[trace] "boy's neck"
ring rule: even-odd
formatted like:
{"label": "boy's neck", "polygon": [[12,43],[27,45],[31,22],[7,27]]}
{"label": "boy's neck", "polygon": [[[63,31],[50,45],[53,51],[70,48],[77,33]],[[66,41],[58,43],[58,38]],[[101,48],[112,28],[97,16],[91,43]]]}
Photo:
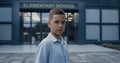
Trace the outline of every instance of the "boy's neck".
{"label": "boy's neck", "polygon": [[51,33],[56,39],[60,40],[60,36],[53,33]]}

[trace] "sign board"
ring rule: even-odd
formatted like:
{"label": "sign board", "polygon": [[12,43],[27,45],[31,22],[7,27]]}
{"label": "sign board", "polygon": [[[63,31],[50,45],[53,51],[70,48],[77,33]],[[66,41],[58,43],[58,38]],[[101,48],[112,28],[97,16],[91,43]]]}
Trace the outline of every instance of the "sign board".
{"label": "sign board", "polygon": [[31,2],[21,2],[20,4],[20,8],[24,9],[23,8],[27,9],[25,8],[30,9],[47,9],[56,8],[69,9],[77,9],[78,8],[78,4],[72,3],[45,3]]}

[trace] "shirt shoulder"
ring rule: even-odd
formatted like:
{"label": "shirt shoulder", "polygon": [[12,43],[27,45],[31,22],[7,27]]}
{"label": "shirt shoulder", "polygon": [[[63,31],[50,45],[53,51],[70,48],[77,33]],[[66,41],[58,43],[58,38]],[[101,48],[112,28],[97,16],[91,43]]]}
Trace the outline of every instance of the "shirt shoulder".
{"label": "shirt shoulder", "polygon": [[39,44],[36,51],[38,52],[40,49],[49,49],[50,45],[50,41],[49,43],[50,39],[47,39],[47,37],[43,39]]}
{"label": "shirt shoulder", "polygon": [[47,37],[43,39],[39,44],[39,46],[44,45],[42,46],[46,46],[50,45],[51,40],[49,39],[51,38]]}

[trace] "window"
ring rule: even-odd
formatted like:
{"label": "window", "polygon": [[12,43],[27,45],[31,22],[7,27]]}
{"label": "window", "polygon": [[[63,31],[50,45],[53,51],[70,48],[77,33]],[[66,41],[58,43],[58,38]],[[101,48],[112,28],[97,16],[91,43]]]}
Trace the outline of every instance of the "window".
{"label": "window", "polygon": [[0,22],[11,22],[12,14],[12,9],[8,7],[1,7],[0,10]]}
{"label": "window", "polygon": [[100,36],[99,38],[100,34],[99,36],[100,32],[100,26],[98,25],[87,25],[86,28],[86,39],[88,40],[92,40],[99,41],[100,40]]}
{"label": "window", "polygon": [[89,23],[99,23],[100,21],[100,10],[98,9],[86,9],[86,22]]}
{"label": "window", "polygon": [[11,39],[12,35],[11,37],[12,33],[12,24],[11,26],[12,22],[12,8],[8,7],[0,7],[0,40],[11,40],[12,38]]}
{"label": "window", "polygon": [[118,23],[119,22],[118,18],[119,20],[119,15],[118,17],[119,13],[118,10],[110,10],[112,9],[108,10],[103,9],[102,12],[102,23]]}
{"label": "window", "polygon": [[[100,10],[98,9],[86,9],[86,40],[99,41],[100,39],[100,24],[99,26],[100,20]],[[88,23],[89,23],[89,24],[88,25]]]}
{"label": "window", "polygon": [[11,40],[11,32],[12,34],[11,29],[11,25],[7,24],[3,24],[1,25],[0,23],[0,40]]}
{"label": "window", "polygon": [[86,40],[92,40],[103,41],[107,40],[108,41],[112,41],[110,40],[114,41],[119,40],[119,25],[120,27],[119,22],[119,10],[117,9],[101,9],[101,11],[100,13],[100,9],[86,9]]}
{"label": "window", "polygon": [[102,40],[119,40],[119,30],[117,25],[103,25],[102,28]]}
{"label": "window", "polygon": [[[102,23],[107,23],[104,25],[102,25],[102,40],[119,40],[119,23],[118,25],[119,21],[119,10],[115,9],[102,9]],[[113,24],[116,23],[118,24]]]}

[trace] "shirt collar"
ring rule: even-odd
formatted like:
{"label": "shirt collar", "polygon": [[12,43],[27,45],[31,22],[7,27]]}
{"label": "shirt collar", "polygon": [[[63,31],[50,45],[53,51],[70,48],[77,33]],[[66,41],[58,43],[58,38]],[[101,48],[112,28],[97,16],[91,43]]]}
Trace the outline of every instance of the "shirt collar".
{"label": "shirt collar", "polygon": [[[48,36],[52,41],[54,43],[59,43],[59,40],[54,37],[50,32],[48,35]],[[61,42],[63,45],[65,43],[64,38],[63,40],[62,36],[60,36]]]}

